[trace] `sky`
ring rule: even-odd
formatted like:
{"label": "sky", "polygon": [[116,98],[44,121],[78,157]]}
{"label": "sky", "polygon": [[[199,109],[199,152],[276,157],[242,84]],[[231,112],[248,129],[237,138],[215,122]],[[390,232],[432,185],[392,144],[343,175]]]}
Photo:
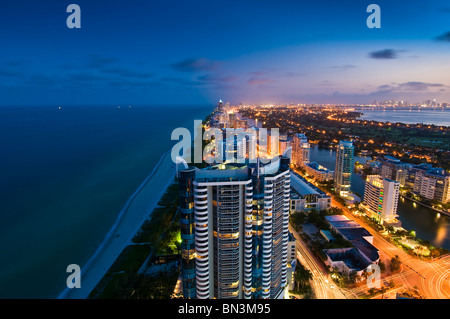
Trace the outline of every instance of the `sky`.
{"label": "sky", "polygon": [[[375,100],[397,99],[415,103],[430,99],[450,103],[450,3],[446,0],[324,0],[320,1],[286,0],[171,1],[137,0],[54,0],[28,1],[16,0],[1,3],[0,12],[0,105],[111,105],[211,104],[221,99],[233,103],[369,103]],[[65,23],[70,14],[65,11],[72,2],[81,7],[81,29],[69,29]],[[367,28],[367,5],[374,3],[381,7],[381,29]]]}

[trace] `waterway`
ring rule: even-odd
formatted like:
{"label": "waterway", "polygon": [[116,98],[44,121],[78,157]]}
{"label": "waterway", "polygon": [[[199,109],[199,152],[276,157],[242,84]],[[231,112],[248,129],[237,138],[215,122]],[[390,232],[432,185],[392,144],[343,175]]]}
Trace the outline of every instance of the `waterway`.
{"label": "waterway", "polygon": [[[430,241],[432,245],[450,250],[450,218],[433,210],[414,203],[408,200],[400,199],[397,212],[399,216],[398,218],[402,223],[402,227],[409,231],[414,230],[418,238]],[[331,170],[335,170],[335,160],[336,154],[334,150],[320,148],[316,145],[311,145],[310,161],[315,161]],[[364,190],[365,180],[359,175],[353,172],[352,177],[352,184],[351,188],[353,192],[360,195],[364,195]],[[370,157],[363,157],[355,156],[354,160],[359,162],[364,163],[371,159]]]}
{"label": "waterway", "polygon": [[450,126],[450,108],[437,108],[401,107],[391,108],[375,107],[371,108],[365,107],[363,108],[357,108],[355,110],[363,113],[360,119],[367,120],[373,120],[381,122],[389,122],[394,123],[398,122],[412,124],[420,122],[426,124],[431,124],[443,126]]}

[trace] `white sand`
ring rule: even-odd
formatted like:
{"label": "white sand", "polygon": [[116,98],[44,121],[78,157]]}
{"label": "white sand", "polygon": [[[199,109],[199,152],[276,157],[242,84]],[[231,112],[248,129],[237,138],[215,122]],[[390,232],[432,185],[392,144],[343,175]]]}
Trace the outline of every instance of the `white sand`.
{"label": "white sand", "polygon": [[126,204],[120,213],[115,224],[105,238],[103,242],[96,252],[81,270],[81,288],[66,289],[60,294],[58,298],[71,299],[84,299],[88,297],[91,292],[100,281],[126,246],[132,243],[132,239],[143,223],[148,218],[169,185],[173,183],[175,175],[175,165],[171,159],[171,152],[165,153],[152,173],[141,185]]}

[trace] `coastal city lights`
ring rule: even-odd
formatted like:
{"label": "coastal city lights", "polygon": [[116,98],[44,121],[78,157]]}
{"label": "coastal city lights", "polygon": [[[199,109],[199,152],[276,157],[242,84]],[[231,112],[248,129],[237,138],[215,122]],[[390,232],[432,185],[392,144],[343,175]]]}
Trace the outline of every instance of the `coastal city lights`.
{"label": "coastal city lights", "polygon": [[160,310],[170,318],[237,317],[323,316],[374,314],[395,317],[440,309],[445,314],[450,298],[450,6],[449,0],[339,1],[333,0],[149,1],[101,0],[46,1],[18,0],[2,2],[0,13],[0,237],[0,302],[5,313],[27,310],[34,316],[54,312],[55,306],[66,305],[71,315],[85,317],[93,312],[82,308],[98,306],[100,311],[153,314]]}

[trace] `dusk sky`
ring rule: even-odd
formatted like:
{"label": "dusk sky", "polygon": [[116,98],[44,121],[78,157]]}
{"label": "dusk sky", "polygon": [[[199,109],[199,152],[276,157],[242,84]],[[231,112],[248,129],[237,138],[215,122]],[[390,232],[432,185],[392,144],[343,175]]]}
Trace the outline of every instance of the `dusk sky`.
{"label": "dusk sky", "polygon": [[[446,0],[395,0],[249,1],[185,1],[119,0],[17,1],[2,2],[0,13],[0,105],[188,104],[209,104],[221,99],[234,103],[367,103],[374,100],[397,99],[415,102],[436,98],[440,102],[450,102],[450,2]],[[67,6],[76,2],[81,8],[81,29],[70,29],[66,26]],[[373,3],[381,6],[381,29],[368,29],[366,7]]]}

